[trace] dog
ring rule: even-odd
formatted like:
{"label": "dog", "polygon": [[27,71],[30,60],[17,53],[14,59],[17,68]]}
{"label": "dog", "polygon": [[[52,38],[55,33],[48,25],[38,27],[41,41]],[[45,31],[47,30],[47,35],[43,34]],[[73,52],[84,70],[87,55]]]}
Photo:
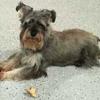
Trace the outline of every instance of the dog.
{"label": "dog", "polygon": [[[21,2],[16,8],[17,12],[20,12],[22,16],[18,16],[20,17],[21,24],[20,41],[21,50],[17,52],[11,56],[5,61],[1,62],[0,66],[0,80],[10,79],[17,80],[22,80],[26,79],[37,78],[44,75],[44,76],[48,76],[47,75],[46,69],[50,66],[61,66],[74,65],[79,67],[83,66],[88,68],[97,65],[95,66],[99,66],[98,56],[100,55],[100,50],[98,44],[98,43],[100,40],[98,37],[86,31],[79,29],[72,29],[61,31],[56,31],[52,29],[50,24],[55,22],[56,18],[56,13],[54,10],[42,9],[44,10],[35,11],[29,6],[26,5]],[[27,11],[27,15],[26,13]]]}

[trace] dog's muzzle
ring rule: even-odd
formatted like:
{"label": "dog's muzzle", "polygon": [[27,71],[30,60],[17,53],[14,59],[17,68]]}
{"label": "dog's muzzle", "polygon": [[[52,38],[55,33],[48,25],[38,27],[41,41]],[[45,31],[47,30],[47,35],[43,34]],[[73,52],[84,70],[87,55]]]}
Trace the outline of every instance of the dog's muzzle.
{"label": "dog's muzzle", "polygon": [[[44,45],[44,35],[41,32],[38,32],[38,33],[36,32],[36,33],[30,33],[30,31],[26,30],[25,32],[23,32],[20,34],[20,42],[21,42],[21,45],[24,49],[30,49],[32,50],[35,51],[35,52],[39,50],[41,50]],[[30,34],[32,34],[32,36]],[[34,36],[33,36],[34,35]]]}

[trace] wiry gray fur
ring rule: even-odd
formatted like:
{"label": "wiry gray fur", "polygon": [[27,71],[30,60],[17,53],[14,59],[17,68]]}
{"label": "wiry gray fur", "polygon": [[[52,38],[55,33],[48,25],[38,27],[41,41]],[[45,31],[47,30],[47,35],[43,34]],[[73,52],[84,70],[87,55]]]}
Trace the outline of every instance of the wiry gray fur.
{"label": "wiry gray fur", "polygon": [[[2,65],[2,66],[0,74],[0,79],[4,80],[5,79],[15,79],[20,80],[25,79],[36,78],[43,75],[44,73],[45,77],[47,75],[46,70],[47,67],[52,65],[61,66],[74,65],[78,66],[91,67],[95,65],[99,65],[98,57],[100,53],[99,47],[98,46],[99,38],[90,33],[80,29],[73,29],[61,31],[56,31],[52,29],[50,24],[51,22],[55,22],[56,16],[56,12],[53,10],[48,10],[46,9],[38,11],[34,11],[31,7],[26,5],[22,3],[21,3],[17,6],[16,10],[22,13],[23,16],[20,17],[21,23],[21,34],[20,32],[21,51],[16,53],[7,60],[0,64]],[[39,36],[43,36],[39,42],[41,47],[37,47],[38,46],[34,44],[37,40],[36,41],[32,42],[33,40],[37,38],[38,39]],[[31,43],[30,41],[28,45],[25,44],[27,40],[27,39],[31,38]],[[33,49],[34,45],[36,46],[36,48],[37,49]],[[28,37],[26,40],[24,39],[27,37]],[[30,44],[34,43],[33,44],[33,45]]]}

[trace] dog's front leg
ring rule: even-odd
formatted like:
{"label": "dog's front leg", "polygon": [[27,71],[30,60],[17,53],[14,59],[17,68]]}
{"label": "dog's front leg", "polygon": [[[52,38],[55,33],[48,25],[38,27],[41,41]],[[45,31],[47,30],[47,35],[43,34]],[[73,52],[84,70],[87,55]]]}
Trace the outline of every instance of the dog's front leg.
{"label": "dog's front leg", "polygon": [[27,66],[29,65],[23,65],[25,66],[21,66],[21,67],[10,71],[4,72],[2,71],[0,74],[0,80],[24,80],[33,78],[37,78],[41,76],[45,76],[41,70],[36,71],[36,70],[35,66],[29,66],[31,65]]}
{"label": "dog's front leg", "polygon": [[22,53],[20,52],[16,52],[18,53],[15,53],[12,55],[6,60],[0,63],[0,71],[9,71],[13,69],[18,67],[18,65],[22,62],[20,62],[22,57]]}
{"label": "dog's front leg", "polygon": [[33,68],[31,67],[23,66],[25,67],[20,66],[22,67],[9,71],[5,72],[2,71],[0,74],[0,80],[10,80],[8,79],[17,80],[21,80],[31,78],[33,73],[32,74]]}

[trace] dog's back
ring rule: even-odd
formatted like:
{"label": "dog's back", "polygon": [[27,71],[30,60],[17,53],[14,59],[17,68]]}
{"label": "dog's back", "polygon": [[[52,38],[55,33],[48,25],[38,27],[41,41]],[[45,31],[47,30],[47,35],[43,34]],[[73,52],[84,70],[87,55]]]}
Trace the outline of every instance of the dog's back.
{"label": "dog's back", "polygon": [[88,55],[92,55],[90,56],[94,55],[93,56],[95,55],[96,57],[96,55],[99,50],[98,45],[98,41],[96,37],[90,33],[79,29],[71,29],[69,30],[65,30],[61,32],[55,31],[52,32],[52,34],[50,34],[50,36],[47,42],[47,45],[43,51],[43,55],[44,55],[48,62],[52,63],[54,65],[63,65],[72,64],[79,59],[80,56],[82,56],[81,53],[82,49],[86,48],[84,49],[86,49],[88,53],[92,53]]}

